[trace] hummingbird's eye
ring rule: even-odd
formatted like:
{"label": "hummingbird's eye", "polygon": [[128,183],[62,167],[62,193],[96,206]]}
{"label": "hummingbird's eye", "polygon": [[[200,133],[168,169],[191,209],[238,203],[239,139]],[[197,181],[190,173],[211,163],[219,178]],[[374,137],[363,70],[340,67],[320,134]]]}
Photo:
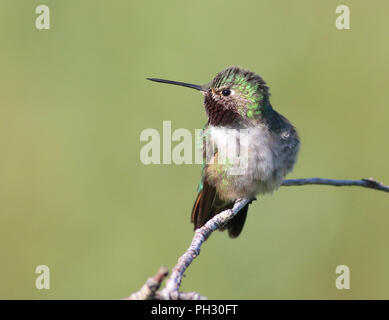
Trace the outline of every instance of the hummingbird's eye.
{"label": "hummingbird's eye", "polygon": [[229,96],[231,94],[231,90],[229,89],[223,89],[222,91],[222,95],[225,96]]}

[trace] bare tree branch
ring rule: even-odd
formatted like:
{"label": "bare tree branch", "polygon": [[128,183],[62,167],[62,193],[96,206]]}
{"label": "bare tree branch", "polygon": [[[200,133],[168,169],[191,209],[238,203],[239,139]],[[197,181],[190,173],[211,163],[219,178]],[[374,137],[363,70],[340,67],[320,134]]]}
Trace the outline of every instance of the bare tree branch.
{"label": "bare tree branch", "polygon": [[152,277],[148,278],[146,282],[139,291],[136,292],[132,294],[128,297],[123,299],[124,300],[152,300],[157,299],[156,293],[159,288],[163,280],[168,274],[168,270],[167,268],[162,266],[158,271],[157,274]]}
{"label": "bare tree branch", "polygon": [[[224,225],[236,215],[244,206],[252,201],[252,199],[237,199],[232,209],[226,210],[218,214],[211,219],[202,227],[196,230],[190,246],[186,251],[179,259],[177,265],[174,267],[171,275],[166,282],[166,287],[157,293],[161,283],[168,273],[167,269],[162,267],[154,277],[148,279],[143,287],[137,292],[125,299],[138,299],[176,300],[197,300],[206,298],[195,292],[180,292],[179,290],[184,273],[188,267],[199,254],[201,246],[214,231]],[[309,178],[305,179],[298,179],[284,180],[282,186],[320,185],[343,186],[358,186],[382,191],[389,192],[389,187],[371,178],[358,180],[340,180],[317,178]]]}
{"label": "bare tree branch", "polygon": [[315,178],[309,178],[305,179],[292,179],[283,181],[282,186],[290,186],[313,185],[320,185],[343,186],[357,186],[374,189],[386,192],[389,192],[389,187],[377,181],[372,178],[363,179],[359,180],[337,180],[333,179]]}
{"label": "bare tree branch", "polygon": [[[168,269],[165,267],[161,267],[158,271],[154,276],[149,278],[140,290],[121,300],[172,300],[169,295],[165,287],[165,289],[159,292],[157,291],[159,288],[164,278],[166,278],[168,274]],[[206,298],[195,292],[180,292],[175,300],[205,300]]]}

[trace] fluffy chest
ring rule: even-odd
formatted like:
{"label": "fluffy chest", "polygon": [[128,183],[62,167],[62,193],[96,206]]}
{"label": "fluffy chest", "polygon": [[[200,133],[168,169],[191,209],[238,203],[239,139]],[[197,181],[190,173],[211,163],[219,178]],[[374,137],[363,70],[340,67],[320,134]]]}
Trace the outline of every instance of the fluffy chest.
{"label": "fluffy chest", "polygon": [[241,197],[249,195],[254,196],[259,192],[267,192],[272,190],[279,185],[279,181],[275,181],[275,169],[274,148],[276,147],[274,138],[269,132],[267,127],[263,125],[258,126],[246,129],[239,129],[211,126],[208,129],[208,143],[206,147],[207,162],[206,171],[209,182],[217,188],[219,194],[228,199]]}

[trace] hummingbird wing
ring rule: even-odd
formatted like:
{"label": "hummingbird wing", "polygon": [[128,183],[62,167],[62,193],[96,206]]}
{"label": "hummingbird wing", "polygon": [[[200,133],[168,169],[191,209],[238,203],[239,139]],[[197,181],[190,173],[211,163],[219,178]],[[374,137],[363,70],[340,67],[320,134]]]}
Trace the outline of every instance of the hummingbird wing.
{"label": "hummingbird wing", "polygon": [[191,217],[191,221],[194,225],[195,230],[201,227],[210,219],[216,214],[214,205],[216,198],[216,188],[210,185],[207,180],[205,176],[203,176],[202,180],[196,200],[193,207]]}

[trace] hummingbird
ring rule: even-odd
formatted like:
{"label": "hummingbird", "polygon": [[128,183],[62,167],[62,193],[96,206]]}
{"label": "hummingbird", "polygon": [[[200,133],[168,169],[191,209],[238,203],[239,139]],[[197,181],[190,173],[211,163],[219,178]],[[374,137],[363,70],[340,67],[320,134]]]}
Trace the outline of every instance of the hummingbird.
{"label": "hummingbird", "polygon": [[[220,72],[207,84],[201,85],[155,78],[146,78],[152,81],[191,88],[199,91],[203,94],[205,110],[208,120],[203,129],[203,141],[202,145],[204,161],[201,178],[196,199],[191,214],[191,221],[194,225],[194,229],[200,228],[215,215],[227,209],[232,208],[236,200],[244,198],[255,200],[257,195],[271,193],[281,185],[285,175],[292,170],[297,159],[300,143],[298,134],[294,126],[283,116],[274,110],[270,102],[270,95],[269,88],[261,77],[253,72],[233,65]],[[250,202],[233,217],[221,230],[228,230],[229,237],[234,238],[238,237],[244,226]],[[231,149],[238,150],[247,156],[238,161],[220,161],[226,145]],[[243,171],[231,169],[241,169],[244,161]]]}

